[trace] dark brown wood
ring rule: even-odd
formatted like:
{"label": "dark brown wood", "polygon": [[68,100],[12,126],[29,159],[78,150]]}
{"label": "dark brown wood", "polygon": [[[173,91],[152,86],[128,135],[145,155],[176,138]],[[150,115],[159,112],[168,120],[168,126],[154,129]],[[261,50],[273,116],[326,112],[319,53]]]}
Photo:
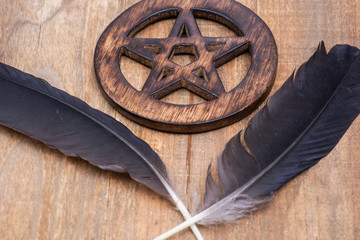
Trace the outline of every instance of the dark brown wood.
{"label": "dark brown wood", "polygon": [[[166,1],[149,0],[140,2],[127,10],[112,22],[100,37],[95,51],[94,64],[98,80],[103,90],[110,100],[118,106],[124,115],[139,123],[155,129],[173,132],[183,132],[190,133],[210,130],[228,125],[248,115],[268,93],[272,85],[276,73],[277,61],[277,51],[276,44],[271,32],[264,22],[250,10],[237,2],[229,0],[219,2],[200,0],[172,0]],[[217,68],[246,52],[250,52],[251,56],[251,65],[246,77],[233,89],[226,92],[217,72]],[[119,63],[120,56],[126,56],[152,69],[140,92],[130,85],[120,70]],[[197,25],[195,18],[202,18],[217,22],[226,26],[236,33],[236,37],[203,37]],[[169,18],[177,18],[168,38],[135,38],[136,34],[143,29],[154,23]],[[162,98],[181,88],[184,88],[205,99],[205,103],[189,105],[172,104],[161,101]],[[175,61],[174,56],[180,54],[190,55],[192,62],[183,65]]]}

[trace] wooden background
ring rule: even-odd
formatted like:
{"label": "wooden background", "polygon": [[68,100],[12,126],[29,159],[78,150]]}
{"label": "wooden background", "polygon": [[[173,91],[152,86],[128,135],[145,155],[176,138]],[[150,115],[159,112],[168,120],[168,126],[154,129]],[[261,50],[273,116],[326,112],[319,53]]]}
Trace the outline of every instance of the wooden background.
{"label": "wooden background", "polygon": [[[58,151],[50,149],[40,143],[4,127],[0,127],[0,239],[151,239],[184,220],[171,204],[143,186],[134,182],[127,176],[100,170],[80,159],[66,157]],[[114,117],[151,145],[164,161],[173,176],[176,189],[188,206],[194,205],[193,191],[203,196],[206,171],[208,165],[231,137],[245,125],[249,118],[225,128],[201,134],[185,135],[163,133],[140,126],[126,119],[114,110],[103,97],[96,80],[93,68],[93,56],[96,43],[103,30],[117,15],[138,1],[134,0],[0,0],[0,61],[45,79],[55,86],[82,99],[92,106]],[[206,239],[252,239],[360,239],[360,147],[360,117],[353,124],[334,150],[316,166],[285,185],[277,194],[270,206],[249,216],[235,224],[200,229]],[[360,2],[356,0],[242,0],[241,2],[255,12],[268,24],[277,42],[279,57],[278,72],[272,92],[279,88],[296,67],[308,59],[315,50],[320,40],[324,40],[328,49],[338,43],[346,43],[360,47]],[[242,66],[248,64],[245,58],[230,62],[218,71],[227,79],[236,79],[244,70]],[[136,85],[148,70],[144,69],[138,75],[137,64],[124,60],[129,76],[135,73],[139,77],[131,79]],[[185,92],[180,92],[168,98],[167,102],[179,99],[184,104],[201,101]],[[227,31],[202,22],[205,31],[223,35]],[[178,234],[170,239],[195,239],[189,229]],[[144,36],[156,36],[159,30],[155,26],[143,31]],[[166,25],[160,28],[161,33],[167,31]]]}

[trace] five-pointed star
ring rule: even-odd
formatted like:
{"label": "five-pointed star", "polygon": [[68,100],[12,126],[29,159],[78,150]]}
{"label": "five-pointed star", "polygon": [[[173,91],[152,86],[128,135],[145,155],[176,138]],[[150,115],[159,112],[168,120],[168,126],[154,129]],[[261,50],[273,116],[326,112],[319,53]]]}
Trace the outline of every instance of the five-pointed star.
{"label": "five-pointed star", "polygon": [[[157,99],[159,99],[181,88],[185,88],[208,100],[214,99],[226,92],[216,70],[216,68],[236,57],[248,50],[249,45],[244,36],[238,37],[203,37],[201,34],[195,19],[190,10],[183,10],[179,14],[171,31],[168,38],[132,38],[128,45],[125,47],[128,55],[132,58],[139,61],[152,68],[152,70],[145,83],[142,90]],[[179,65],[170,60],[174,54],[191,54],[196,56],[196,60],[184,66]]]}

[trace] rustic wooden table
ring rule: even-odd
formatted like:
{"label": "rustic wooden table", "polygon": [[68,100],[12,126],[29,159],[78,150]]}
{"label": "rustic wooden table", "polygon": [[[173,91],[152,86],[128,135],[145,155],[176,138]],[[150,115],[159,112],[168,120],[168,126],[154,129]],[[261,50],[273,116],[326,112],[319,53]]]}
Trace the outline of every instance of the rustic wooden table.
{"label": "rustic wooden table", "polygon": [[[5,127],[0,127],[0,239],[151,239],[183,221],[182,217],[171,204],[143,186],[131,180],[128,176],[100,170],[80,159],[66,157],[61,153]],[[134,0],[105,1],[101,0],[36,0],[0,0],[0,61],[45,79],[55,86],[82,99],[92,106],[114,117],[128,127],[139,137],[148,142],[161,157],[173,176],[176,189],[188,206],[196,205],[193,192],[203,195],[207,167],[228,140],[245,125],[250,117],[225,128],[201,134],[172,134],[160,132],[143,127],[125,118],[112,108],[102,95],[94,74],[93,57],[96,43],[103,30],[117,15],[138,1]],[[222,225],[210,228],[199,228],[206,239],[275,239],[360,239],[360,164],[358,160],[360,153],[360,117],[350,128],[335,149],[316,166],[297,177],[278,191],[274,200],[267,208],[256,212],[234,224]],[[241,0],[243,4],[255,12],[268,24],[277,42],[279,57],[278,72],[272,92],[279,88],[293,70],[312,55],[320,40],[324,40],[328,49],[338,43],[346,43],[360,47],[360,2],[356,0],[307,0],[303,1],[287,0]],[[230,62],[219,69],[219,73],[224,79],[227,88],[234,87],[233,79],[240,79],[250,61],[245,57]],[[134,85],[140,85],[149,70],[125,58],[121,65]],[[138,34],[149,37],[167,33],[173,21],[169,20],[149,28]],[[166,98],[167,102],[196,103],[201,99],[181,90]],[[216,24],[200,21],[199,25],[205,32],[224,36],[232,33]],[[195,239],[189,229],[176,235],[170,239]]]}

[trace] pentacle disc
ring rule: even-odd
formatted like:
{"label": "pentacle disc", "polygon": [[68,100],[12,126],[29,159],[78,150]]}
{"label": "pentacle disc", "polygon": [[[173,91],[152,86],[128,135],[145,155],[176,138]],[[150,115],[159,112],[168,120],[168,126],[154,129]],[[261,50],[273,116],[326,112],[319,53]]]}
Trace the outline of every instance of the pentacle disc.
{"label": "pentacle disc", "polygon": [[[108,99],[118,107],[123,115],[143,125],[163,131],[189,133],[207,131],[228,125],[248,115],[267,95],[272,85],[276,73],[277,61],[277,50],[275,41],[271,32],[264,22],[253,12],[239,3],[232,0],[217,1],[199,0],[146,0],[138,3],[128,9],[115,19],[105,30],[98,41],[95,52],[94,62],[97,78]],[[251,64],[246,75],[233,89],[225,90],[217,69],[228,62],[245,53],[251,54]],[[122,57],[127,57],[151,69],[149,75],[143,85],[137,89],[128,82],[120,67]],[[136,37],[139,32],[153,24],[166,19],[174,19],[172,28],[167,37],[147,38]],[[235,36],[204,36],[197,25],[197,19],[206,19],[225,26],[234,32]],[[162,101],[162,98],[180,89],[185,89],[205,100],[201,103],[184,105]],[[188,55],[191,61],[185,63],[176,61],[176,55]]]}

